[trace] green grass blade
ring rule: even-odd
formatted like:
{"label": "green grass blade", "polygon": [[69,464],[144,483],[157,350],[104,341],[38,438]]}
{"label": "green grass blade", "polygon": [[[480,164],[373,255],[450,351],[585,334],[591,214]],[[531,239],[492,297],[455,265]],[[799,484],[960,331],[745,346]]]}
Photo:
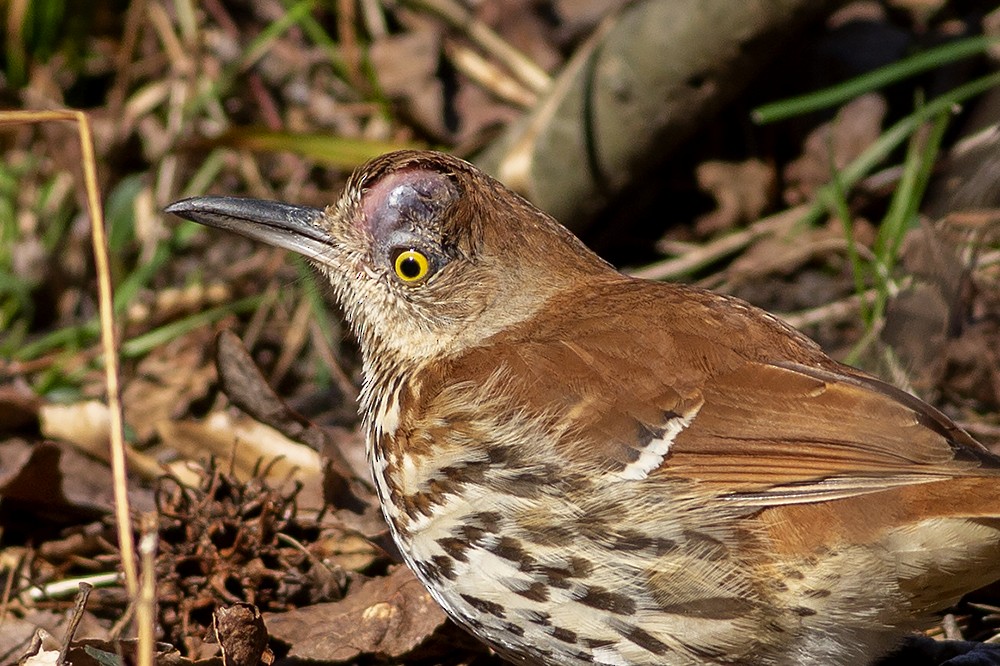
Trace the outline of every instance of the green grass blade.
{"label": "green grass blade", "polygon": [[765,124],[838,105],[867,92],[873,91],[931,69],[982,53],[989,47],[997,44],[1000,39],[994,37],[977,36],[957,40],[921,53],[832,87],[804,95],[763,105],[750,113],[753,121],[758,124]]}
{"label": "green grass blade", "polygon": [[309,134],[282,132],[248,128],[237,128],[229,131],[217,140],[220,144],[243,150],[271,152],[286,151],[340,168],[351,169],[371,159],[387,152],[403,149],[423,147],[417,144],[399,142],[344,138],[327,134]]}
{"label": "green grass blade", "polygon": [[[840,173],[843,190],[848,191],[885,159],[922,124],[942,113],[950,112],[958,105],[977,95],[1000,85],[1000,73],[993,73],[957,87],[935,98],[895,124],[883,133],[878,140],[874,143]],[[812,206],[805,213],[800,223],[810,225],[819,221],[824,213],[833,203],[831,198],[836,195],[835,187],[827,185],[818,191]]]}

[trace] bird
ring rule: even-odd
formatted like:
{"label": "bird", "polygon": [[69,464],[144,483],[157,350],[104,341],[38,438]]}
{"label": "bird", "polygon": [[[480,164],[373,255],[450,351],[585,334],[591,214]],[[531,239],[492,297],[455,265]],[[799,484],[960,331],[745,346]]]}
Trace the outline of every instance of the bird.
{"label": "bird", "polygon": [[360,345],[363,379],[358,404],[373,481],[392,538],[409,567],[452,619],[511,662],[536,664],[823,666],[874,664],[966,593],[1000,578],[1000,460],[933,406],[864,372],[833,360],[814,342],[776,317],[741,300],[690,286],[638,279],[619,272],[558,222],[468,162],[442,152],[411,150],[388,153],[355,169],[336,203],[323,208],[231,197],[196,197],[172,203],[165,212],[302,254],[328,281]]}

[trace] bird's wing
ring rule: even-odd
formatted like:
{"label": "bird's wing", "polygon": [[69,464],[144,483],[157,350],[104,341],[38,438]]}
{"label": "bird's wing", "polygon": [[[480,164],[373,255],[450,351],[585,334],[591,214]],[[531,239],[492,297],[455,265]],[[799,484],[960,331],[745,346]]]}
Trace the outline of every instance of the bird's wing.
{"label": "bird's wing", "polygon": [[[566,415],[561,444],[568,458],[626,479],[677,477],[712,485],[716,492],[759,506],[801,503],[867,494],[891,487],[927,483],[957,476],[1000,475],[1000,461],[937,410],[910,395],[861,372],[830,360],[804,338],[794,335],[771,317],[693,302],[689,293],[664,304],[655,290],[642,289],[619,303],[602,293],[601,303],[615,309],[611,317],[597,313],[576,317],[572,326],[539,327],[515,340],[509,338],[486,352],[490,360],[516,379],[518,395],[535,410]],[[668,312],[664,317],[649,317],[649,313]]]}

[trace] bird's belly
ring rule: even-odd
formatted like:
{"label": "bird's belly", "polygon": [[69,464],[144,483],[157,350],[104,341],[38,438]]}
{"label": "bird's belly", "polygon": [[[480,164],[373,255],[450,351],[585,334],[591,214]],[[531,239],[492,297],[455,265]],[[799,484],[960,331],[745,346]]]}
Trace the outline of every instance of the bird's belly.
{"label": "bird's belly", "polygon": [[631,632],[636,640],[657,641],[639,629],[641,612],[636,598],[615,590],[628,587],[609,566],[598,569],[585,557],[586,549],[574,549],[578,554],[569,557],[562,549],[541,547],[510,535],[516,533],[505,516],[466,501],[458,500],[441,506],[434,519],[423,522],[413,533],[400,530],[400,548],[412,569],[450,616],[510,659],[546,664],[579,664],[638,665],[703,663],[669,657],[664,646],[656,645],[658,654],[622,636]]}
{"label": "bird's belly", "polygon": [[[408,564],[450,616],[510,659],[545,664],[667,665],[724,664],[767,666],[861,664],[872,655],[882,654],[900,635],[882,622],[874,608],[852,607],[843,600],[859,591],[839,588],[838,558],[825,560],[821,571],[798,567],[803,578],[790,579],[786,595],[762,603],[737,586],[715,598],[705,589],[712,565],[689,560],[679,568],[673,558],[687,558],[683,550],[659,560],[659,571],[642,570],[626,553],[610,554],[590,535],[577,534],[570,545],[539,543],[528,538],[515,519],[524,507],[509,506],[491,507],[471,487],[468,494],[439,504],[433,515],[394,529]],[[664,594],[657,595],[657,576],[670,567],[675,592],[697,585],[703,589],[686,604],[663,603]],[[820,579],[833,591],[829,598],[810,592]],[[714,563],[720,570],[732,565],[720,559]],[[844,557],[845,566],[855,558]]]}

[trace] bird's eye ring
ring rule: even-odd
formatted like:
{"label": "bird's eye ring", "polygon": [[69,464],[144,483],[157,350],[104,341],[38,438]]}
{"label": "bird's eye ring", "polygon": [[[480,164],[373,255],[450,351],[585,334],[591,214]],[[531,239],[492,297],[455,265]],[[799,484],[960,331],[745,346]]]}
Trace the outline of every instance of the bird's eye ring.
{"label": "bird's eye ring", "polygon": [[423,279],[428,275],[430,268],[430,263],[426,255],[417,250],[411,248],[399,252],[395,257],[393,262],[395,273],[400,280],[407,283],[414,283]]}

